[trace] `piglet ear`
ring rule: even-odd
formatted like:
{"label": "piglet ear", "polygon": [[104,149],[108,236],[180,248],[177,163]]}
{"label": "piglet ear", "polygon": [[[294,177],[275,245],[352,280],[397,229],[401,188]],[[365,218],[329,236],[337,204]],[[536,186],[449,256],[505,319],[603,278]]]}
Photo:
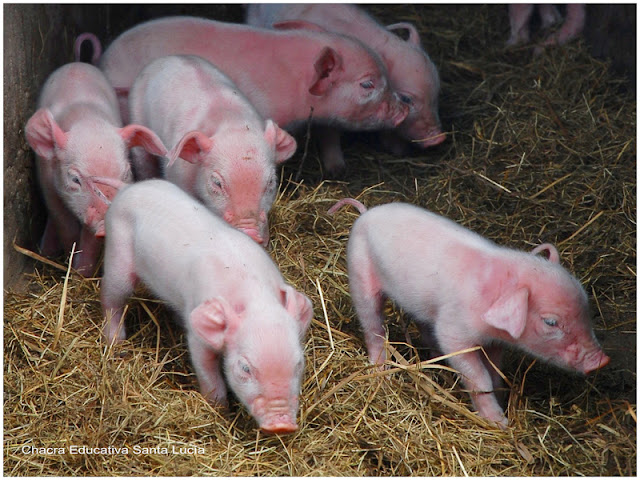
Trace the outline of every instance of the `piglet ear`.
{"label": "piglet ear", "polygon": [[417,46],[420,46],[420,38],[416,28],[413,24],[406,22],[402,22],[390,25],[385,28],[390,31],[402,29],[409,31],[409,36],[407,40],[410,43]]}
{"label": "piglet ear", "polygon": [[184,135],[180,142],[168,153],[169,161],[168,166],[171,166],[177,158],[181,158],[191,163],[199,163],[208,152],[213,148],[213,140],[201,132],[197,131],[191,131]]}
{"label": "piglet ear", "polygon": [[230,319],[229,316],[232,312],[225,300],[216,298],[208,300],[200,304],[191,312],[189,320],[190,324],[199,336],[210,346],[217,351],[223,350],[225,332]]}
{"label": "piglet ear", "polygon": [[528,310],[528,301],[529,291],[525,286],[513,292],[508,293],[498,298],[482,316],[482,320],[487,324],[496,328],[507,332],[514,339],[518,339],[522,334],[525,328]]}
{"label": "piglet ear", "polygon": [[297,30],[299,29],[325,33],[329,32],[325,28],[315,23],[307,21],[301,20],[288,20],[275,23],[272,26],[272,28],[280,30]]}
{"label": "piglet ear", "polygon": [[302,293],[297,291],[291,285],[287,285],[282,288],[283,304],[288,313],[296,320],[298,321],[300,330],[299,330],[301,338],[305,333],[313,317],[313,308],[310,299]]}
{"label": "piglet ear", "polygon": [[559,254],[555,246],[549,243],[544,243],[533,249],[531,252],[532,255],[536,255],[541,252],[546,251],[548,252],[548,260],[552,263],[559,264]]}
{"label": "piglet ear", "polygon": [[142,147],[148,152],[154,155],[163,156],[167,154],[167,150],[160,138],[151,130],[141,125],[132,124],[124,127],[117,131],[130,148],[136,146]]}
{"label": "piglet ear", "polygon": [[315,75],[313,83],[309,89],[309,91],[312,95],[321,96],[327,93],[333,85],[337,71],[340,67],[342,62],[340,55],[336,51],[329,47],[325,47],[320,54],[314,63]]}
{"label": "piglet ear", "polygon": [[29,144],[40,157],[47,160],[52,160],[55,156],[55,148],[63,149],[66,147],[68,136],[58,125],[49,110],[44,108],[38,110],[28,121],[25,130],[27,140]]}
{"label": "piglet ear", "polygon": [[296,140],[289,134],[272,121],[270,119],[266,121],[265,135],[264,133],[265,139],[269,144],[275,145],[276,155],[276,164],[282,163],[290,158],[295,153],[297,146]]}

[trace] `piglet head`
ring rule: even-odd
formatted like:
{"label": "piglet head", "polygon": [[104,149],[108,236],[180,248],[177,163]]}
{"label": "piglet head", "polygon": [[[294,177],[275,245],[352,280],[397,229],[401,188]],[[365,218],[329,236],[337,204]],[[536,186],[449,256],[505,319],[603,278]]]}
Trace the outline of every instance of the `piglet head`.
{"label": "piglet head", "polygon": [[[63,131],[48,109],[40,109],[29,120],[26,127],[27,140],[45,165],[41,170],[45,172],[41,181],[50,182],[64,203],[79,221],[98,236],[104,236],[104,216],[111,201],[119,189],[118,186],[133,181],[126,149],[131,146],[142,146],[153,154],[161,155],[166,153],[164,146],[157,136],[144,126],[132,125],[118,129],[105,120],[93,118],[76,121],[68,131]],[[107,183],[93,181],[98,178],[106,179]],[[109,178],[113,183],[108,184]]]}
{"label": "piglet head", "polygon": [[521,273],[517,287],[505,290],[482,316],[482,320],[488,325],[495,329],[495,336],[558,366],[578,371],[585,374],[604,366],[609,362],[609,358],[601,349],[592,330],[586,293],[578,281],[558,264],[559,258],[557,251],[552,245],[544,244],[534,250],[533,255],[546,250],[549,255],[549,260],[537,258]]}
{"label": "piglet head", "polygon": [[199,170],[192,193],[204,203],[208,208],[222,217],[229,224],[248,235],[261,245],[267,246],[269,238],[267,215],[275,199],[277,184],[275,165],[283,162],[292,156],[296,148],[296,142],[291,136],[268,119],[262,132],[248,126],[237,129],[228,129],[211,137],[197,131],[187,133],[169,154],[170,160],[169,169],[177,157],[196,166]]}
{"label": "piglet head", "polygon": [[308,91],[313,97],[319,97],[314,106],[316,116],[338,124],[346,129],[369,130],[384,128],[394,128],[406,118],[409,110],[391,90],[386,69],[378,55],[360,42],[351,38],[333,35],[330,43],[320,51],[314,61],[311,84]]}
{"label": "piglet head", "polygon": [[[311,319],[312,309],[309,299],[289,286],[284,286],[281,292],[281,298],[275,303],[256,302],[232,304],[221,298],[209,300],[196,309],[191,316],[191,324],[195,330],[213,349],[223,352],[225,377],[230,388],[257,421],[260,428],[267,433],[290,433],[298,429],[296,420],[299,403],[299,394],[304,366],[304,358],[301,345],[301,339]],[[267,298],[260,292],[255,292],[258,297]]]}
{"label": "piglet head", "polygon": [[399,133],[416,145],[422,148],[438,145],[446,139],[446,135],[442,131],[438,111],[438,100],[440,89],[440,81],[437,69],[427,53],[422,49],[419,35],[415,27],[409,23],[397,23],[386,27],[390,31],[405,30],[409,32],[408,39],[389,42],[381,54],[384,62],[389,72],[389,77],[393,88],[400,99],[409,109],[407,117],[398,127]]}

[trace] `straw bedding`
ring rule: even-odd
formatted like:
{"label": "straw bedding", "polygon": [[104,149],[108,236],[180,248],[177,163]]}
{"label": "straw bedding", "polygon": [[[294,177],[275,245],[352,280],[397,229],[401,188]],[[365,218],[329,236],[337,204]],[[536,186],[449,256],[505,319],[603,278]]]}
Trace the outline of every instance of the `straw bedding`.
{"label": "straw bedding", "polygon": [[[547,475],[636,475],[636,315],[635,242],[636,196],[635,94],[624,88],[624,80],[609,73],[606,64],[592,59],[581,41],[533,59],[529,49],[504,50],[509,23],[503,6],[376,6],[371,10],[391,21],[414,21],[442,75],[441,115],[449,139],[437,148],[400,155],[385,153],[371,134],[350,135],[344,143],[348,170],[342,181],[324,181],[313,141],[303,155],[304,135],[297,156],[282,170],[280,194],[271,213],[271,255],[288,280],[312,299],[316,314],[305,343],[306,365],[297,433],[287,436],[264,436],[244,409],[232,400],[228,411],[208,405],[198,391],[182,332],[169,311],[140,288],[127,311],[129,338],[122,346],[107,348],[100,335],[99,279],[68,278],[64,258],[49,265],[39,261],[24,290],[5,292],[4,357],[4,475],[219,475],[318,476]],[[509,382],[501,393],[512,425],[507,431],[497,430],[471,411],[468,396],[452,371],[441,361],[427,362],[430,353],[420,348],[411,319],[389,302],[386,308],[393,368],[382,374],[371,371],[348,292],[344,246],[357,213],[348,207],[329,218],[327,209],[344,196],[356,197],[368,207],[394,201],[410,202],[434,210],[501,244],[526,250],[544,241],[557,244],[564,265],[580,279],[591,297],[595,331],[612,360],[608,367],[585,378],[561,371],[514,350],[506,356],[503,372]]]}

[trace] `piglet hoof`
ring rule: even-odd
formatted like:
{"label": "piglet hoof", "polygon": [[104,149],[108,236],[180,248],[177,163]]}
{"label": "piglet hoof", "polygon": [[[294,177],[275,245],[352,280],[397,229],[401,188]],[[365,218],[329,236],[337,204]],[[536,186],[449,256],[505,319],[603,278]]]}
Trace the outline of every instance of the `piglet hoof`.
{"label": "piglet hoof", "polygon": [[323,150],[321,153],[321,157],[324,168],[324,174],[326,178],[338,179],[343,177],[346,169],[346,166],[343,153],[338,142],[337,148],[331,148],[331,145],[327,146],[325,145]]}
{"label": "piglet hoof", "polygon": [[103,332],[104,338],[107,344],[113,346],[122,343],[126,338],[126,330],[124,324],[124,318],[121,311],[107,310],[104,315],[105,321]]}
{"label": "piglet hoof", "polygon": [[94,266],[92,264],[88,265],[83,265],[81,264],[76,266],[74,261],[73,269],[74,267],[75,272],[84,278],[91,278],[93,274],[94,270]]}
{"label": "piglet hoof", "polygon": [[121,344],[126,338],[126,334],[123,325],[119,325],[119,328],[113,329],[109,328],[109,329],[105,328],[104,335],[105,340],[108,345],[113,346]]}
{"label": "piglet hoof", "polygon": [[502,418],[495,420],[494,421],[494,422],[498,428],[500,428],[502,430],[507,430],[509,422],[506,416],[502,416]]}
{"label": "piglet hoof", "polygon": [[201,393],[208,403],[214,408],[220,409],[224,413],[229,413],[229,404],[226,392],[225,390],[224,393],[213,391],[204,392],[201,387]]}
{"label": "piglet hoof", "polygon": [[488,420],[495,426],[502,430],[508,430],[509,421],[507,417],[501,412],[496,412],[489,415],[480,414]]}
{"label": "piglet hoof", "polygon": [[344,161],[338,162],[329,162],[325,161],[324,168],[324,174],[325,178],[330,179],[339,179],[345,176],[346,169],[346,165]]}

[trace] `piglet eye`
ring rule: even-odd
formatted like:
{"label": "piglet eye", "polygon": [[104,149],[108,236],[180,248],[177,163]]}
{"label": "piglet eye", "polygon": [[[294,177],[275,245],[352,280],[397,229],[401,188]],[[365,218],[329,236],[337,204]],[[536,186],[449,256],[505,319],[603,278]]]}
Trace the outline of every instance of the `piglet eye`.
{"label": "piglet eye", "polygon": [[363,88],[368,89],[372,89],[374,88],[374,84],[373,81],[369,80],[363,82],[361,82],[360,85]]}
{"label": "piglet eye", "polygon": [[214,175],[211,179],[211,183],[214,184],[212,185],[219,189],[222,189],[222,183],[221,179],[215,176]]}
{"label": "piglet eye", "polygon": [[80,177],[80,175],[75,170],[72,170],[68,171],[68,177],[71,182],[79,186],[83,185],[82,184]]}
{"label": "piglet eye", "polygon": [[248,365],[245,364],[241,365],[242,372],[248,375],[252,372],[251,371]]}
{"label": "piglet eye", "polygon": [[405,94],[400,93],[399,95],[399,99],[404,103],[408,105],[411,105],[413,102],[412,98],[409,96]]}
{"label": "piglet eye", "polygon": [[544,323],[549,326],[554,327],[558,326],[557,325],[557,320],[553,318],[551,318],[545,317],[547,318],[543,318]]}

